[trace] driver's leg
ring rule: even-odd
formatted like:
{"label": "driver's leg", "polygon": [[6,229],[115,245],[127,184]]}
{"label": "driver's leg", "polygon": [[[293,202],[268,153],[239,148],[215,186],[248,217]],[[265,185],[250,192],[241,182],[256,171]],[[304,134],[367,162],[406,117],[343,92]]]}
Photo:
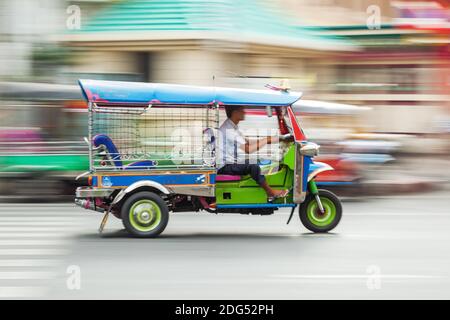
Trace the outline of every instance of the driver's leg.
{"label": "driver's leg", "polygon": [[249,174],[247,169],[247,165],[245,164],[227,164],[225,165],[217,171],[218,174],[229,175],[237,175],[241,176],[244,175]]}
{"label": "driver's leg", "polygon": [[217,173],[219,174],[230,175],[237,175],[241,176],[246,175],[250,175],[257,183],[261,185],[265,180],[264,176],[262,175],[261,174],[261,170],[259,166],[255,164],[226,164],[225,166],[219,169]]}

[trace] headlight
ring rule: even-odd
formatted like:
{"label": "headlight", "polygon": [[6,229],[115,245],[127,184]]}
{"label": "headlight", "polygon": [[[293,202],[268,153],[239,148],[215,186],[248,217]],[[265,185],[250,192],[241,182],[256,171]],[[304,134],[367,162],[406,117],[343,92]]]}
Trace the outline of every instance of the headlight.
{"label": "headlight", "polygon": [[319,154],[319,150],[320,146],[314,143],[309,143],[301,147],[300,152],[302,155],[312,157],[316,156]]}

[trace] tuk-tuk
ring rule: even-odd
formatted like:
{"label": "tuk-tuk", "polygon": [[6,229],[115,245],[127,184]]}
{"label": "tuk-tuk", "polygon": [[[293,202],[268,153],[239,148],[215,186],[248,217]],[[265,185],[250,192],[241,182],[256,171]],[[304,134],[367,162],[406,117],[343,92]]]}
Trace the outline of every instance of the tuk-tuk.
{"label": "tuk-tuk", "polygon": [[[313,161],[319,150],[319,146],[307,140],[291,107],[303,94],[282,88],[273,87],[265,90],[251,90],[211,87],[202,87],[166,84],[79,80],[82,92],[88,103],[89,116],[88,121],[89,136],[85,139],[89,146],[89,171],[77,177],[86,176],[90,185],[76,189],[75,203],[83,208],[105,213],[99,231],[103,230],[109,214],[121,219],[125,228],[131,235],[139,237],[154,237],[163,232],[169,220],[169,213],[177,212],[206,211],[212,213],[231,213],[261,215],[271,215],[280,208],[291,208],[288,224],[298,206],[301,223],[312,232],[327,232],[335,228],[341,219],[342,209],[339,199],[329,191],[317,188],[314,180],[317,175],[333,168],[327,164]],[[258,159],[251,159],[264,169],[266,181],[274,189],[290,191],[286,196],[271,199],[259,185],[249,176],[237,176],[221,175],[217,173],[216,155],[217,135],[220,116],[225,106],[241,106],[248,110],[263,109],[277,125],[278,135],[291,135],[292,139],[269,148]]]}

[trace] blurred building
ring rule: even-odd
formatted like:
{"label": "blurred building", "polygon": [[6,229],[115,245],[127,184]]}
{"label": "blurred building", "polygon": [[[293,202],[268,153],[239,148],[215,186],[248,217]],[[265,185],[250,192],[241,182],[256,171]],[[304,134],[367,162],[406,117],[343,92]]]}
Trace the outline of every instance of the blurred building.
{"label": "blurred building", "polygon": [[56,46],[56,42],[55,35],[63,30],[66,17],[65,13],[66,7],[64,1],[54,0],[0,0],[0,79],[28,80],[33,76],[34,70],[34,64],[39,53],[45,53],[50,58],[55,58],[49,56]]}
{"label": "blurred building", "polygon": [[[316,35],[296,28],[294,24],[295,20],[289,20],[273,1],[240,1],[236,0],[216,1],[173,1],[130,0],[114,3],[99,11],[79,30],[73,32],[64,39],[69,46],[83,49],[78,56],[78,65],[72,69],[78,77],[95,73],[100,77],[103,73],[109,79],[134,79],[145,81],[185,83],[202,85],[229,84],[230,78],[234,78],[234,85],[261,87],[271,77],[289,78],[293,80],[293,88],[305,90],[321,61],[331,60],[339,52],[351,51],[357,49],[350,42],[331,36]],[[239,76],[245,76],[246,81],[239,81]]]}
{"label": "blurred building", "polygon": [[[440,120],[449,118],[450,78],[450,53],[449,38],[450,13],[448,1],[321,1],[321,5],[314,5],[315,9],[298,7],[295,12],[311,11],[316,12],[331,5],[339,3],[342,7],[335,10],[317,25],[308,25],[306,29],[318,35],[328,35],[344,37],[364,49],[360,52],[344,54],[329,63],[338,65],[338,68],[329,67],[326,74],[320,77],[316,98],[318,99],[370,106],[374,109],[367,114],[371,126],[370,131],[390,133],[415,133],[424,134],[437,133],[445,129],[439,125]],[[369,25],[371,21],[367,20],[368,14],[364,9],[371,5],[378,5],[380,9],[380,24],[377,28]],[[298,27],[305,30],[306,17]],[[350,14],[347,10],[353,10],[356,14]],[[330,70],[335,70],[336,74],[330,74]],[[345,6],[344,2],[355,6]]]}
{"label": "blurred building", "polygon": [[[89,0],[67,1],[45,0],[28,0],[12,1],[0,0],[0,42],[0,78],[75,84],[78,78],[164,82],[261,88],[267,83],[277,84],[281,78],[290,78],[292,89],[305,92],[305,99],[345,103],[372,107],[372,111],[366,113],[366,125],[363,130],[384,133],[432,134],[448,130],[449,108],[449,13],[448,1],[330,0],[225,0],[217,1]],[[79,7],[81,20],[80,29],[69,30],[67,22],[71,14],[71,6]]]}

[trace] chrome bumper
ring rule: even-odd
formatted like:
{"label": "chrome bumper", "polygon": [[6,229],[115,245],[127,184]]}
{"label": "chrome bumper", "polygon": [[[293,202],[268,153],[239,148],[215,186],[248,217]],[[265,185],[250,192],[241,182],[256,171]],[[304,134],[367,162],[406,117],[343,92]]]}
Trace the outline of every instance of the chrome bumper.
{"label": "chrome bumper", "polygon": [[89,198],[106,197],[110,196],[116,189],[108,188],[99,188],[83,187],[79,187],[76,189],[76,193],[75,198]]}

